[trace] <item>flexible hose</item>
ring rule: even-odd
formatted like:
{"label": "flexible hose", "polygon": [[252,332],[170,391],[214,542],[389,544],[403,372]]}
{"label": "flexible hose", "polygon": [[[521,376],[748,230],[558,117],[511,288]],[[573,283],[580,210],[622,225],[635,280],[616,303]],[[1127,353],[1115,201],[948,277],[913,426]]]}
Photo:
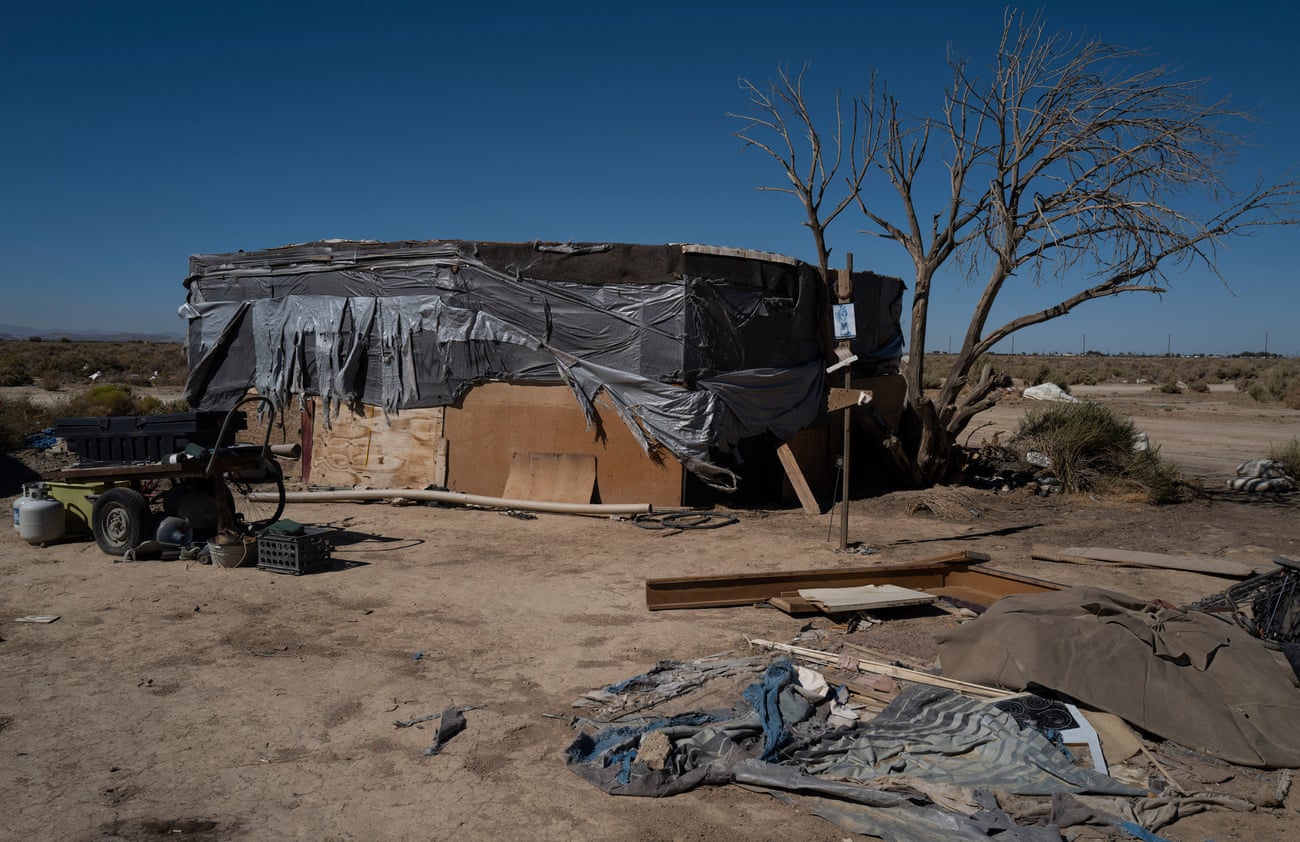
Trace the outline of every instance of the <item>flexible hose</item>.
{"label": "flexible hose", "polygon": [[[481,507],[582,515],[631,515],[648,513],[653,509],[649,503],[629,504],[580,504],[492,497],[447,491],[402,489],[354,489],[356,490],[330,491],[286,492],[285,503],[334,502],[401,499],[417,501],[427,501]],[[261,491],[249,495],[249,499],[255,502],[274,501],[274,496]]]}

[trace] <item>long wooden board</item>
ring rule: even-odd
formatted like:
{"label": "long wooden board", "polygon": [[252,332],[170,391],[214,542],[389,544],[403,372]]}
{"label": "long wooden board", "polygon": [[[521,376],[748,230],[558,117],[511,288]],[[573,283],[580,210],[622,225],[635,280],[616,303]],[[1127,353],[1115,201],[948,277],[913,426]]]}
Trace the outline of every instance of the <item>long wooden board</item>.
{"label": "long wooden board", "polygon": [[893,584],[925,591],[943,597],[985,606],[1009,594],[1045,592],[1060,589],[1059,584],[980,566],[990,558],[982,553],[963,551],[909,563],[868,567],[838,568],[650,579],[645,583],[646,603],[649,610],[720,607],[750,605],[793,594],[802,588],[827,587],[846,587],[869,584]]}
{"label": "long wooden board", "polygon": [[1117,565],[1180,570],[1224,577],[1243,579],[1255,574],[1254,568],[1246,563],[1223,558],[1204,556],[1182,556],[1118,549],[1091,547],[1076,547],[1061,549],[1036,544],[1031,547],[1031,557],[1040,560],[1074,563],[1107,563]]}
{"label": "long wooden board", "polygon": [[778,457],[787,477],[797,496],[805,514],[819,515],[822,511],[815,495],[808,484],[789,443],[781,443],[777,449]]}

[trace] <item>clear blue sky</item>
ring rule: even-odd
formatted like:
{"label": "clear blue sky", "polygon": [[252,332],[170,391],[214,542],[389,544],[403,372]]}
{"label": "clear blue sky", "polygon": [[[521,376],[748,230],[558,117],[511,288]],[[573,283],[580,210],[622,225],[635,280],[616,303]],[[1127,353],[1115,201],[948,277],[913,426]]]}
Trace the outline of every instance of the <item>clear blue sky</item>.
{"label": "clear blue sky", "polygon": [[[753,150],[742,155],[726,112],[747,107],[736,78],[770,79],[779,63],[812,63],[809,86],[859,93],[873,68],[913,111],[934,110],[946,81],[945,46],[950,42],[980,63],[992,55],[1003,12],[999,2],[782,3],[742,2],[623,4],[261,3],[26,3],[8,8],[0,32],[0,164],[1,322],[37,327],[181,332],[182,282],[190,253],[250,250],[324,238],[694,242],[777,251],[813,261],[812,243],[792,198],[754,190],[779,178],[771,161]],[[1071,2],[1045,4],[1051,26],[1153,51],[1258,115],[1236,173],[1241,185],[1298,175],[1300,9],[1292,2]],[[1233,244],[1219,262],[1231,290],[1200,269],[1175,277],[1170,294],[1087,303],[1076,314],[1017,336],[1016,351],[1046,351],[1229,352],[1262,349],[1300,355],[1299,229],[1275,229]],[[859,218],[845,217],[831,235],[837,257],[853,251],[856,267],[908,278],[909,264],[897,246],[858,235]],[[950,278],[951,289],[937,296],[930,331],[932,349],[958,342],[973,291]],[[1042,304],[1028,297],[1007,300],[1005,316]]]}

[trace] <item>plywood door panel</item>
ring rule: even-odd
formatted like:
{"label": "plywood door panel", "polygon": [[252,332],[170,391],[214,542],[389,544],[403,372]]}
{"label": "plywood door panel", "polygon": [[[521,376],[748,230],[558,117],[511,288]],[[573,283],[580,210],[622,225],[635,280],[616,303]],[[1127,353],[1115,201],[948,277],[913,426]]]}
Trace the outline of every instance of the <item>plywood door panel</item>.
{"label": "plywood door panel", "polygon": [[326,427],[321,418],[315,418],[311,481],[313,485],[370,488],[421,488],[446,485],[446,465],[447,443],[443,436],[444,408],[404,410],[385,419],[381,411],[373,407],[365,407],[360,415],[345,409]]}

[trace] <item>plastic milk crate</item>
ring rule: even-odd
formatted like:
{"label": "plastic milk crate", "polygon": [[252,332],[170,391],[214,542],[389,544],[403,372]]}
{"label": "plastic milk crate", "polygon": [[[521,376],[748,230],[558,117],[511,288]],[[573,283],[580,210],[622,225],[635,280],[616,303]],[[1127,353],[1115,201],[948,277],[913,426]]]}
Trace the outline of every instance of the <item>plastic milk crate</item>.
{"label": "plastic milk crate", "polygon": [[293,536],[262,534],[257,539],[257,569],[296,575],[317,572],[330,566],[331,545],[324,529],[307,527],[305,534]]}

